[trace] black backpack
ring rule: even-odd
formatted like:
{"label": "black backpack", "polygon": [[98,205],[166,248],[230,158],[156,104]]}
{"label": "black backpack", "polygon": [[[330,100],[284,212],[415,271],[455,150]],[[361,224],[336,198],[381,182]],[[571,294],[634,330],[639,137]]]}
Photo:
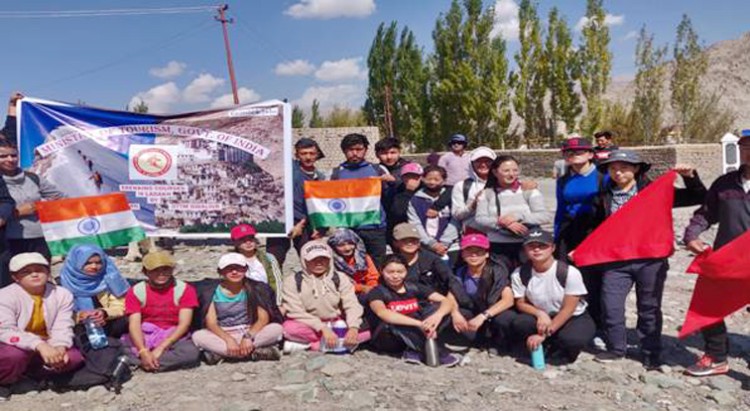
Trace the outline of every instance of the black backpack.
{"label": "black backpack", "polygon": [[[303,272],[299,271],[294,274],[295,278],[295,281],[298,293],[301,293],[301,290],[303,278]],[[334,270],[334,276],[333,274],[332,280],[336,289],[336,291],[339,291],[340,284],[341,280],[338,272]]]}
{"label": "black backpack", "polygon": [[463,191],[463,196],[464,202],[465,204],[468,200],[470,189],[474,181],[474,179],[470,178],[468,178],[464,180]]}
{"label": "black backpack", "polygon": [[[556,276],[559,283],[564,289],[566,286],[569,265],[566,262],[558,260],[557,263]],[[520,266],[520,278],[523,285],[527,287],[529,283],[532,276],[532,268],[531,263],[527,262]]]}

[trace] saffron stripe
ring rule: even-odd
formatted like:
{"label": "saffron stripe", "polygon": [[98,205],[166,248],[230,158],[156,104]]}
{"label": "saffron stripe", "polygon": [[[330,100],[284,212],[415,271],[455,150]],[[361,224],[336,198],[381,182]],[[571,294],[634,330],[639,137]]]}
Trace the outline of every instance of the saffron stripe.
{"label": "saffron stripe", "polygon": [[380,179],[376,178],[365,178],[363,179],[337,180],[333,181],[305,181],[304,184],[305,199],[314,198],[323,198],[332,199],[337,198],[341,199],[345,198],[379,196],[381,195],[382,183]]}
{"label": "saffron stripe", "polygon": [[42,223],[77,219],[89,216],[96,216],[127,211],[131,210],[126,197],[124,193],[119,192],[97,196],[71,198],[49,201],[43,201],[35,203],[40,221]]}

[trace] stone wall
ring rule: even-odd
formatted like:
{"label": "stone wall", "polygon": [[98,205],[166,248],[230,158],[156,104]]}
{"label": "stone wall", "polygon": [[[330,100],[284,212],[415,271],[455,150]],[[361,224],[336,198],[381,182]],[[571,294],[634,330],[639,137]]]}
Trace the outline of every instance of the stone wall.
{"label": "stone wall", "polygon": [[[721,174],[721,144],[698,144],[671,146],[659,146],[627,147],[640,153],[644,160],[652,164],[652,170],[649,174],[653,177],[658,176],[671,167],[678,163],[692,165],[699,170],[703,180],[708,185]],[[517,158],[522,167],[521,171],[524,176],[532,178],[548,178],[552,176],[552,166],[555,160],[562,158],[559,150],[545,149],[536,149],[534,150],[518,150],[496,151],[500,154],[509,154]],[[426,165],[427,152],[416,154],[404,154],[403,157]]]}
{"label": "stone wall", "polygon": [[293,129],[293,143],[303,137],[312,138],[318,143],[326,157],[317,163],[317,167],[323,171],[328,172],[345,160],[345,158],[340,148],[341,139],[346,135],[352,133],[357,133],[365,135],[368,139],[370,143],[370,149],[367,154],[367,161],[378,162],[374,152],[374,145],[380,138],[379,129],[376,127],[347,127],[343,128],[305,128]]}

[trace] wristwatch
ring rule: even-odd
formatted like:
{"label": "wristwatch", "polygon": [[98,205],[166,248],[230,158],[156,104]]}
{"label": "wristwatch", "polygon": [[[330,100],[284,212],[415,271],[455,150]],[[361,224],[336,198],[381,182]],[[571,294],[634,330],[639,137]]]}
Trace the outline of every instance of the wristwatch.
{"label": "wristwatch", "polygon": [[480,314],[485,317],[486,320],[490,320],[492,317],[489,312],[490,311],[486,310]]}
{"label": "wristwatch", "polygon": [[248,339],[254,342],[254,335],[252,334],[248,331],[247,330],[243,336],[243,338]]}

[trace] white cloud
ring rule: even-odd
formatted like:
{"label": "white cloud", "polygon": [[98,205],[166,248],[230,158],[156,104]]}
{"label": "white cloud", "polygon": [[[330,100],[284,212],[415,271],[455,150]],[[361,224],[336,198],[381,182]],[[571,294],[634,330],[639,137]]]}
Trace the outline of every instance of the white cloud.
{"label": "white cloud", "polygon": [[174,60],[169,62],[163,67],[154,67],[149,70],[149,74],[155,77],[164,79],[168,79],[176,77],[182,74],[187,66],[185,63],[179,62]]}
{"label": "white cloud", "polygon": [[329,19],[341,17],[352,17],[361,18],[369,16],[374,12],[376,7],[374,0],[299,0],[299,2],[286,9],[283,13],[297,19]]}
{"label": "white cloud", "polygon": [[315,77],[319,80],[329,82],[334,82],[353,79],[365,79],[367,76],[367,71],[361,68],[360,65],[363,59],[361,56],[356,58],[351,58],[334,61],[326,61],[321,64],[319,69],[315,73]]}
{"label": "white cloud", "polygon": [[130,107],[133,107],[137,105],[142,101],[148,105],[149,112],[154,113],[168,113],[174,104],[178,103],[181,98],[181,93],[175,82],[169,82],[154,87],[144,92],[140,92],[133,97],[130,102]]}
{"label": "white cloud", "polygon": [[315,66],[308,61],[304,60],[297,59],[297,60],[282,62],[277,64],[274,70],[275,74],[281,76],[306,76],[312,74],[315,70]]}
{"label": "white cloud", "polygon": [[186,103],[197,103],[206,102],[211,100],[210,94],[215,91],[225,83],[224,79],[215,77],[208,73],[201,74],[188,84],[183,91],[183,98]]}
{"label": "white cloud", "polygon": [[[605,25],[610,27],[614,26],[618,26],[624,24],[625,20],[625,15],[620,15],[606,14],[604,21]],[[589,19],[585,16],[580,18],[575,27],[575,31],[582,31],[584,27],[588,24]]]}
{"label": "white cloud", "polygon": [[519,5],[513,0],[496,0],[494,8],[494,25],[491,34],[492,37],[501,36],[506,40],[513,41],[518,39],[519,31],[519,21],[518,17]]}
{"label": "white cloud", "polygon": [[365,92],[363,88],[350,84],[332,86],[320,86],[310,87],[306,89],[301,97],[292,102],[308,112],[312,104],[313,100],[317,99],[323,112],[329,110],[335,106],[355,108],[362,106],[365,96]]}
{"label": "white cloud", "polygon": [[623,40],[632,40],[637,38],[638,36],[638,31],[634,30],[630,31],[623,37]]}
{"label": "white cloud", "polygon": [[[251,103],[259,101],[261,97],[255,90],[244,87],[240,87],[238,90],[238,97],[241,104]],[[211,108],[221,108],[228,107],[234,105],[233,94],[229,93],[216,98],[211,104]]]}

